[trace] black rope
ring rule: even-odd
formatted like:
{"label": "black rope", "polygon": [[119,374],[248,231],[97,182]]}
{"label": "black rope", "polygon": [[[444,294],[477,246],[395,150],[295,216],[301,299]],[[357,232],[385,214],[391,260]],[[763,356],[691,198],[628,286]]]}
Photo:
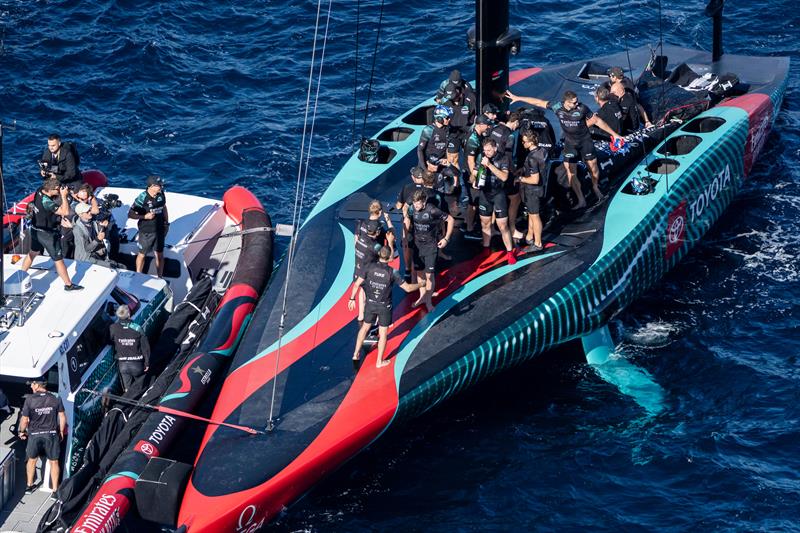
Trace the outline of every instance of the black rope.
{"label": "black rope", "polygon": [[[660,57],[664,57],[663,46],[663,30],[662,26],[663,22],[661,0],[658,0],[659,38],[659,51]],[[664,100],[665,94],[665,85],[663,82],[661,85],[661,94],[659,100],[659,110],[660,110]],[[666,69],[666,65],[664,65],[664,73]]]}
{"label": "black rope", "polygon": [[[630,56],[628,39],[627,38],[627,33],[623,30],[623,38],[629,70],[632,76],[632,62]],[[639,116],[639,107],[640,103],[638,93],[638,79],[637,83],[634,87],[633,95],[636,115]],[[624,18],[620,0],[618,1],[619,22],[623,29],[625,29]],[[645,142],[640,143],[644,161],[646,161],[648,153],[645,147]],[[641,74],[639,78],[641,80]]]}
{"label": "black rope", "polygon": [[372,88],[373,84],[379,43],[382,25],[382,20],[385,0],[381,0],[378,24],[374,49],[373,54],[373,58],[371,70],[365,109],[361,135],[363,139],[365,131],[368,115]]}
{"label": "black rope", "polygon": [[360,6],[361,0],[357,0],[356,32],[355,37],[355,55],[353,97],[353,112],[352,135],[352,141],[354,148],[357,147],[356,140],[357,116],[357,100],[359,53],[360,31]]}

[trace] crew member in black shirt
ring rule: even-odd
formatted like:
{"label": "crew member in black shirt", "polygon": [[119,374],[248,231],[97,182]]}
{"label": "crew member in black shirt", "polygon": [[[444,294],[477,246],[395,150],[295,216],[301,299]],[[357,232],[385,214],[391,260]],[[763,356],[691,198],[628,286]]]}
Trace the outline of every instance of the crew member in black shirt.
{"label": "crew member in black shirt", "polygon": [[74,189],[81,181],[82,177],[74,154],[72,150],[72,146],[61,142],[60,136],[56,134],[52,134],[48,137],[47,146],[43,152],[40,162],[40,173],[43,178],[56,178],[62,184]]}
{"label": "crew member in black shirt", "polygon": [[544,194],[544,180],[546,176],[546,169],[547,149],[538,145],[538,136],[533,130],[525,130],[521,134],[522,145],[528,152],[520,176],[521,187],[528,214],[528,227],[526,236],[529,246],[525,249],[525,253],[537,252],[543,250],[542,235],[542,223],[540,215],[540,204]]}
{"label": "crew member in black shirt", "polygon": [[[402,215],[405,216],[406,211],[413,201],[413,195],[415,191],[424,188],[423,179],[427,171],[422,166],[415,166],[410,169],[411,183],[405,184],[399,193],[395,206],[396,209],[401,210]],[[404,276],[406,280],[411,281],[411,263],[412,261],[411,250],[409,246],[409,237],[404,226],[401,238],[401,245],[403,252],[403,262],[405,271]]]}
{"label": "crew member in black shirt", "polygon": [[[368,265],[378,260],[378,252],[383,246],[387,246],[394,255],[394,228],[388,215],[383,211],[381,203],[377,200],[373,200],[369,207],[369,217],[366,221],[362,220],[358,221],[355,232],[355,263],[354,280],[365,276],[365,270]],[[359,309],[359,322],[363,321],[365,303],[363,290],[358,292]]]}
{"label": "crew member in black shirt", "polygon": [[620,67],[613,67],[608,70],[609,80],[610,99],[615,100],[619,105],[622,111],[623,116],[621,128],[614,130],[619,131],[624,135],[638,130],[642,121],[646,127],[651,127],[652,125],[643,106],[637,101],[636,96],[635,87],[630,79],[624,76],[624,70]]}
{"label": "crew member in black shirt", "polygon": [[36,488],[34,481],[36,463],[40,454],[45,454],[50,466],[51,484],[54,492],[58,487],[60,475],[59,459],[60,455],[60,441],[66,436],[66,418],[62,401],[59,397],[46,391],[46,381],[32,380],[30,384],[33,394],[27,396],[22,408],[18,434],[21,440],[27,440],[26,452],[27,460],[26,467],[27,483],[26,492],[31,494]]}
{"label": "crew member in black shirt", "polygon": [[448,165],[455,160],[457,165],[458,149],[450,133],[450,123],[453,113],[453,108],[443,105],[437,105],[433,112],[433,123],[425,127],[421,134],[417,149],[418,165],[430,172],[436,172],[442,166]]}
{"label": "crew member in black shirt", "polygon": [[126,393],[136,379],[145,374],[149,369],[150,348],[148,339],[139,325],[131,322],[130,311],[128,305],[120,305],[116,311],[118,321],[110,325],[110,335],[115,348],[115,353],[123,389]]}
{"label": "crew member in black shirt", "polygon": [[162,277],[164,268],[163,253],[165,239],[169,226],[169,220],[162,177],[152,175],[147,178],[147,187],[145,191],[140,193],[129,210],[128,217],[137,220],[139,233],[137,238],[139,251],[136,257],[136,271],[140,273],[144,271],[145,258],[150,252],[154,252],[156,271],[158,277]]}
{"label": "crew member in black shirt", "polygon": [[[623,131],[622,126],[623,112],[615,98],[612,101],[609,89],[602,85],[595,90],[594,98],[598,106],[597,114],[613,131]],[[593,137],[603,140],[609,140],[609,135],[595,126],[591,128]]]}
{"label": "crew member in black shirt", "polygon": [[481,192],[479,206],[479,212],[482,228],[484,249],[489,249],[491,239],[492,217],[493,214],[506,250],[506,258],[509,264],[516,264],[516,259],[514,253],[512,237],[508,221],[508,203],[505,183],[511,176],[509,166],[510,158],[508,154],[499,155],[496,140],[487,138],[483,143],[481,156],[478,165],[476,183]]}
{"label": "crew member in black shirt", "polygon": [[384,360],[388,334],[388,328],[392,322],[392,288],[395,283],[408,293],[420,287],[418,283],[413,284],[403,281],[399,274],[388,265],[392,255],[389,247],[382,247],[378,253],[379,261],[371,263],[364,270],[363,277],[359,276],[353,286],[347,308],[352,312],[355,308],[355,300],[360,288],[364,287],[366,295],[364,318],[359,329],[353,357],[353,361],[359,361],[361,349],[371,326],[377,319],[378,323],[378,354],[375,366],[380,368],[390,363]]}
{"label": "crew member in black shirt", "polygon": [[[413,202],[407,211],[403,222],[407,231],[412,237],[411,245],[417,284],[421,283],[419,299],[414,302],[413,307],[425,304],[427,310],[432,312],[433,308],[431,300],[435,285],[436,262],[439,250],[445,247],[449,241],[454,227],[454,220],[452,216],[427,202],[427,193],[423,190],[419,190],[414,193]],[[447,223],[444,237],[440,238],[442,222]]]}
{"label": "crew member in black shirt", "polygon": [[586,203],[580,184],[577,178],[577,160],[582,157],[588,168],[592,178],[592,188],[598,200],[604,199],[598,185],[600,176],[594,146],[589,128],[596,126],[611,136],[612,142],[621,136],[586,106],[578,101],[577,94],[569,90],[564,92],[561,102],[547,101],[538,98],[516,96],[507,90],[506,95],[512,102],[521,101],[540,107],[551,109],[559,120],[564,138],[564,164],[570,184],[578,199],[577,209],[585,207]]}
{"label": "crew member in black shirt", "polygon": [[[34,258],[42,252],[47,251],[55,266],[58,275],[64,283],[64,289],[68,291],[84,289],[83,287],[72,282],[64,263],[61,244],[61,217],[66,216],[71,212],[68,197],[69,189],[53,177],[48,177],[34,195],[34,199],[28,205],[28,209],[31,216],[31,247],[23,262],[21,270],[26,271],[31,267]],[[55,200],[60,197],[60,204]]]}
{"label": "crew member in black shirt", "polygon": [[520,124],[520,114],[512,111],[508,115],[505,123],[499,122],[494,126],[489,134],[489,138],[494,139],[497,144],[498,155],[508,154],[509,158],[509,168],[510,174],[505,183],[505,190],[508,201],[508,223],[514,239],[519,239],[523,236],[516,228],[516,221],[521,201],[519,184],[516,178],[516,157],[515,150],[518,136],[517,131]]}

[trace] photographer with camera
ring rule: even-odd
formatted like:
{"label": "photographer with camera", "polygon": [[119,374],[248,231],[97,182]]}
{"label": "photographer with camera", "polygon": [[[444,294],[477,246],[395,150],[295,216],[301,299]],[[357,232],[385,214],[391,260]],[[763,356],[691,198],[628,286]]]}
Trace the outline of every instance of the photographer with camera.
{"label": "photographer with camera", "polygon": [[73,224],[73,231],[75,242],[75,259],[111,268],[121,268],[120,264],[110,260],[106,242],[109,223],[109,218],[95,217],[92,213],[91,206],[86,203],[78,203],[75,208],[76,218]]}
{"label": "photographer with camera", "polygon": [[139,252],[136,257],[136,271],[140,273],[144,272],[145,257],[153,250],[154,254],[157,277],[162,277],[164,265],[163,256],[164,241],[169,227],[169,220],[164,191],[164,184],[162,178],[158,176],[152,175],[147,178],[147,188],[135,200],[128,213],[130,219],[138,220],[138,226],[139,232],[137,237]]}
{"label": "photographer with camera", "polygon": [[[67,216],[70,211],[67,186],[60,184],[57,178],[50,178],[45,180],[42,186],[35,192],[33,201],[29,202],[28,207],[31,220],[31,249],[23,261],[21,270],[26,271],[31,267],[34,258],[42,252],[46,251],[53,261],[58,275],[64,283],[64,289],[68,291],[84,289],[83,287],[72,282],[70,278],[63,260],[60,229],[62,217]],[[61,202],[57,203],[55,199],[60,196]]]}
{"label": "photographer with camera", "polygon": [[56,178],[62,185],[67,185],[70,189],[74,189],[82,181],[82,177],[79,167],[79,157],[73,143],[64,142],[62,143],[59,135],[55,134],[51,134],[48,138],[47,145],[39,161],[40,175],[44,178]]}

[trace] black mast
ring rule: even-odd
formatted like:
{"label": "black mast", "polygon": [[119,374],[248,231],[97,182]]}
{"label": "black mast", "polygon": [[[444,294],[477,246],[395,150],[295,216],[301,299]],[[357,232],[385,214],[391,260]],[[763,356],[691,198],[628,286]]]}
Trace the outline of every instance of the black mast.
{"label": "black mast", "polygon": [[521,46],[521,32],[516,29],[509,29],[509,0],[476,0],[476,24],[468,33],[468,47],[476,51],[476,90],[478,98],[478,111],[487,103],[494,103],[504,110],[503,95],[508,88],[509,76],[509,55],[519,53]]}
{"label": "black mast", "polygon": [[712,61],[717,62],[723,54],[722,43],[722,17],[724,5],[724,0],[710,0],[706,6],[705,11],[706,16],[711,17],[713,22],[713,40]]}
{"label": "black mast", "polygon": [[[5,250],[5,232],[4,225],[0,221],[0,247],[3,247],[0,250],[0,306],[5,305],[4,280],[3,257]],[[2,121],[0,121],[0,208],[4,214],[5,212],[5,193],[4,186],[3,163],[3,135],[4,125]]]}

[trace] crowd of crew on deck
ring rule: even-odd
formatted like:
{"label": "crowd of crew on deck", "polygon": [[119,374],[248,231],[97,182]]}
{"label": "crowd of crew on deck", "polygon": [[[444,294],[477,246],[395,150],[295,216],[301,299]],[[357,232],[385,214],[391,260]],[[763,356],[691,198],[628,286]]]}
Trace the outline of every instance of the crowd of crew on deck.
{"label": "crowd of crew on deck", "polygon": [[[407,291],[419,290],[419,296],[413,305],[432,310],[437,258],[448,259],[445,249],[451,238],[461,206],[465,203],[463,238],[482,241],[483,249],[489,251],[495,227],[500,236],[507,263],[516,264],[518,255],[543,251],[541,208],[544,202],[548,160],[552,157],[555,140],[544,110],[551,109],[559,123],[563,144],[562,157],[568,185],[575,195],[572,209],[579,210],[587,207],[587,200],[577,176],[577,163],[583,161],[591,177],[593,202],[604,200],[594,145],[596,139],[605,139],[618,144],[624,142],[621,137],[651,123],[644,109],[636,100],[633,84],[619,66],[608,70],[609,80],[595,90],[596,112],[580,102],[575,92],[565,91],[559,102],[505,93],[510,103],[521,102],[533,105],[533,109],[519,109],[504,113],[494,103],[487,103],[478,111],[476,93],[456,69],[440,86],[436,94],[431,123],[423,129],[417,148],[418,164],[410,170],[410,180],[399,193],[395,207],[402,211],[404,221],[401,236],[404,277],[387,266],[395,250],[395,229],[377,199],[369,206],[369,219],[359,222],[355,230],[356,272],[349,307],[354,310],[358,301],[360,327],[353,358],[359,362],[363,344],[371,328],[378,326],[378,367],[389,363],[384,360],[388,328],[391,323],[391,286],[398,284]],[[525,232],[517,230],[517,221],[523,205],[527,214]]]}

